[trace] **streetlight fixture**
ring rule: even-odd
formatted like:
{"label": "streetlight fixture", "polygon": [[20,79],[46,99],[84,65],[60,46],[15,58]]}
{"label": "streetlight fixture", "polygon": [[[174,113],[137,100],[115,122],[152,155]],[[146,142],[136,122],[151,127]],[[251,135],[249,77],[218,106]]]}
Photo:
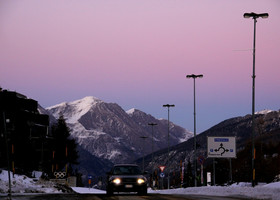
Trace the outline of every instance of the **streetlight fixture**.
{"label": "streetlight fixture", "polygon": [[268,18],[269,14],[268,13],[264,13],[258,14],[252,12],[250,13],[244,13],[243,17],[246,18],[253,18],[254,22],[254,30],[253,49],[253,66],[252,85],[252,187],[256,186],[255,185],[255,168],[254,164],[255,156],[255,146],[254,142],[255,134],[255,96],[255,76],[256,78],[255,71],[255,53],[256,47],[255,49],[256,41],[256,26],[257,18]]}
{"label": "streetlight fixture", "polygon": [[152,169],[152,184],[154,180],[154,165],[156,164],[153,163],[154,161],[154,149],[153,144],[154,146],[153,142],[154,144],[153,131],[153,127],[157,125],[156,123],[148,123],[148,125],[152,127],[152,162],[153,164]]}
{"label": "streetlight fixture", "polygon": [[173,104],[167,104],[163,105],[163,107],[167,107],[168,109],[168,161],[167,165],[168,169],[168,190],[170,187],[170,181],[169,178],[170,180],[169,176],[170,172],[169,161],[169,130],[170,132],[169,128],[170,130],[169,125],[169,108],[171,107],[175,107],[175,105]]}
{"label": "streetlight fixture", "polygon": [[6,123],[9,122],[9,119],[6,119],[5,111],[3,111],[3,129],[5,141],[6,147],[7,164],[8,174],[8,182],[9,180],[8,187],[8,198],[11,199],[12,199],[12,195],[11,192],[12,194],[11,185],[11,179],[10,170],[11,172],[10,165],[9,148],[8,136],[7,135]]}
{"label": "streetlight fixture", "polygon": [[251,18],[252,17],[254,19],[260,18],[258,17],[264,18],[264,19],[269,17],[269,14],[268,13],[264,13],[258,14],[252,12],[250,13],[244,13],[243,17],[244,15],[244,18]]}
{"label": "streetlight fixture", "polygon": [[197,182],[196,178],[197,174],[197,163],[196,148],[197,150],[196,143],[196,111],[195,94],[195,79],[198,78],[202,78],[203,76],[202,74],[198,75],[192,74],[191,75],[187,75],[186,78],[193,78],[194,82],[194,160],[193,158],[194,165],[194,169],[195,183],[195,187],[197,187]]}
{"label": "streetlight fixture", "polygon": [[143,174],[144,172],[144,140],[149,137],[145,136],[141,136],[139,137],[143,139],[142,151],[143,157]]}

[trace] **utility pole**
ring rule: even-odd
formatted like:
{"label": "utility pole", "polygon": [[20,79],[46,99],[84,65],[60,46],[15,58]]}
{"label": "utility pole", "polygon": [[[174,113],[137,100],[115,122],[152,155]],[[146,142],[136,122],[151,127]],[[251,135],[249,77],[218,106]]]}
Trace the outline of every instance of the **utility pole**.
{"label": "utility pole", "polygon": [[8,173],[9,186],[8,193],[8,198],[11,199],[11,181],[10,170],[11,172],[10,167],[9,149],[8,138],[7,134],[6,125],[6,118],[4,110],[3,113],[3,120],[4,134],[6,146],[7,163],[8,167],[7,165]]}
{"label": "utility pole", "polygon": [[144,172],[144,140],[149,137],[145,136],[141,136],[139,137],[143,139],[142,151],[143,157],[143,174]]}

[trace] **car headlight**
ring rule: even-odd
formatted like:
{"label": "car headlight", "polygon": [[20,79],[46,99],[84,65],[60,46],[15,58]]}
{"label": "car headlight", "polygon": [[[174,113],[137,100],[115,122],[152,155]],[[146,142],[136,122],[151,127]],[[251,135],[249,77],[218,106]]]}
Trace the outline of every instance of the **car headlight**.
{"label": "car headlight", "polygon": [[120,182],[122,181],[118,178],[114,179],[113,178],[113,183],[118,184],[122,183]]}
{"label": "car headlight", "polygon": [[138,184],[142,184],[145,183],[145,180],[141,178],[140,177],[137,181]]}

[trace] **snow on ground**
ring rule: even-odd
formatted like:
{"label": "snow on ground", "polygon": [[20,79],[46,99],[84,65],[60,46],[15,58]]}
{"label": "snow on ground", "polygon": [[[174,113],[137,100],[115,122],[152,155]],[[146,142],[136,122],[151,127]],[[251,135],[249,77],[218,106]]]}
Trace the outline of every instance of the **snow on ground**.
{"label": "snow on ground", "polygon": [[[196,187],[182,188],[166,190],[154,190],[148,189],[148,193],[173,194],[186,194],[218,196],[227,196],[244,197],[258,199],[265,199],[278,200],[280,195],[280,182],[276,182],[268,184],[261,184],[253,188],[249,183],[244,183],[234,184],[230,186],[212,186]],[[56,188],[54,183],[43,181],[35,181],[32,179],[25,176],[19,175],[14,175],[14,178],[11,174],[12,189],[12,193],[20,193],[18,194],[27,193],[63,193]],[[2,172],[0,175],[0,196],[7,194],[8,188],[8,175],[7,171],[2,170]],[[75,192],[85,194],[105,194],[106,192],[102,190],[91,188],[71,187]]]}
{"label": "snow on ground", "polygon": [[[198,187],[182,188],[166,190],[156,190],[148,189],[148,193],[173,194],[201,195],[218,196],[225,196],[244,197],[258,199],[265,199],[278,200],[280,195],[280,182],[276,182],[274,183],[266,184],[254,187],[255,188],[251,187],[249,183],[244,183],[234,184],[230,186],[212,186]],[[105,191],[91,188],[83,188],[75,187],[72,188],[75,192],[84,194],[84,193],[88,194],[92,193],[99,194],[105,194]]]}
{"label": "snow on ground", "polygon": [[[15,174],[14,177],[12,173],[11,174],[11,187],[12,193],[59,193],[63,193],[56,188],[55,189],[55,184],[51,182],[45,181],[40,180],[36,181],[23,175],[19,175]],[[0,195],[2,194],[6,194],[8,193],[9,185],[8,176],[8,172],[4,170],[0,171]]]}
{"label": "snow on ground", "polygon": [[78,193],[83,194],[106,194],[106,191],[92,188],[88,188],[82,187],[84,188],[80,187],[72,187],[73,190]]}
{"label": "snow on ground", "polygon": [[261,199],[265,199],[278,200],[280,195],[280,182],[268,184],[263,185],[254,187],[254,188],[249,185],[251,184],[236,184],[229,186],[213,186],[197,187],[183,188],[168,190],[149,190],[149,193],[173,194],[191,194],[200,195],[221,196],[236,196],[234,197],[243,196],[249,198]]}

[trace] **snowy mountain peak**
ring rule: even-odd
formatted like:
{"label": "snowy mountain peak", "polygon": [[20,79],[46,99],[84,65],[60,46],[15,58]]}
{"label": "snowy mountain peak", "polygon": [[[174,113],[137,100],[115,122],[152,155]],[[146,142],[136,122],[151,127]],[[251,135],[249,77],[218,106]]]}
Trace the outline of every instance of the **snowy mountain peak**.
{"label": "snowy mountain peak", "polygon": [[128,115],[132,115],[133,113],[137,111],[137,109],[133,108],[131,109],[126,111],[126,112]]}
{"label": "snowy mountain peak", "polygon": [[82,99],[71,102],[69,104],[75,105],[75,106],[80,108],[81,109],[86,109],[92,106],[97,104],[98,103],[104,102],[103,101],[95,97],[91,96],[89,96],[82,98]]}
{"label": "snowy mountain peak", "polygon": [[258,111],[260,112],[255,112],[255,114],[267,114],[271,112],[273,112],[273,110],[263,109],[265,110]]}
{"label": "snowy mountain peak", "polygon": [[[77,143],[84,149],[93,155],[103,159],[107,159],[113,162],[120,162],[120,156],[122,154],[121,161],[131,161],[144,154],[151,153],[152,149],[150,147],[153,140],[147,140],[143,149],[143,142],[138,137],[145,135],[149,135],[151,130],[147,123],[154,122],[158,124],[158,125],[154,132],[155,143],[154,144],[154,150],[158,150],[167,146],[167,134],[163,134],[167,129],[167,123],[159,121],[149,114],[134,108],[125,112],[117,103],[107,103],[94,97],[85,97],[85,98],[71,102],[59,104],[46,109],[57,118],[61,115],[63,115],[71,131],[71,136],[76,139]],[[172,124],[171,130],[170,145],[174,145],[193,136],[184,129],[174,124]]]}
{"label": "snowy mountain peak", "polygon": [[95,97],[91,96],[88,96],[81,99],[70,102],[69,103],[65,102],[46,108],[48,110],[52,110],[53,115],[57,118],[58,118],[62,113],[68,123],[74,123],[78,121],[78,119],[86,113],[94,106],[99,103],[102,103],[103,101]]}

